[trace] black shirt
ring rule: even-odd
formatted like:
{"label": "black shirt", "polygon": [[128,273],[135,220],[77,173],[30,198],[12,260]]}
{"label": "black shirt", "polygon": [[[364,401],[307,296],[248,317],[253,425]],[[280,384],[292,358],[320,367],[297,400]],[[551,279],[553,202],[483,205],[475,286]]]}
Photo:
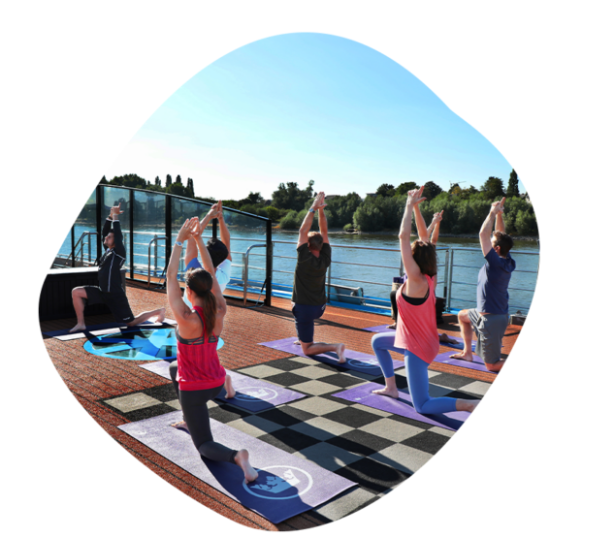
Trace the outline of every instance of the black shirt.
{"label": "black shirt", "polygon": [[326,272],[331,262],[331,248],[328,243],[324,243],[319,253],[319,257],[315,257],[310,251],[306,242],[297,248],[297,264],[295,269],[292,299],[295,303],[309,305],[324,305],[326,302],[325,283],[326,277]]}
{"label": "black shirt", "polygon": [[124,264],[126,260],[126,251],[123,242],[123,236],[120,227],[120,223],[118,220],[114,221],[106,220],[103,229],[103,237],[104,239],[112,228],[114,235],[115,247],[111,250],[104,244],[106,251],[100,258],[98,275],[99,285],[103,292],[120,293],[124,293],[121,276],[120,269]]}

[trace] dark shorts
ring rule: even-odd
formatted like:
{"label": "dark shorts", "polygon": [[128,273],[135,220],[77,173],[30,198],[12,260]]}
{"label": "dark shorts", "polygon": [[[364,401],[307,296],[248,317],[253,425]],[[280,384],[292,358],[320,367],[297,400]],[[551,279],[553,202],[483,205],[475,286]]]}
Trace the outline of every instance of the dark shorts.
{"label": "dark shorts", "polygon": [[83,286],[87,295],[87,304],[90,305],[100,303],[107,305],[112,313],[119,322],[128,323],[134,321],[134,315],[124,292],[119,293],[108,292],[104,292],[97,286]]}
{"label": "dark shorts", "polygon": [[476,354],[489,364],[497,364],[501,358],[501,345],[508,323],[508,315],[501,315],[491,314],[481,315],[477,309],[469,309],[468,315],[474,330],[477,337]]}
{"label": "dark shorts", "polygon": [[314,320],[320,318],[324,313],[326,305],[319,305],[321,306],[300,304],[294,303],[292,308],[292,312],[295,318],[296,329],[298,338],[302,343],[309,343],[313,342],[314,326]]}

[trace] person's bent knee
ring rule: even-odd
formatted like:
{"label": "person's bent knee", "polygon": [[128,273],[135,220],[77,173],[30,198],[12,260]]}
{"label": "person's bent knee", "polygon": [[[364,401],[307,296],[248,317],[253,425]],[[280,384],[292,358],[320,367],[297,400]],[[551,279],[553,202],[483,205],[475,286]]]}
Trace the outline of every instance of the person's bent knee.
{"label": "person's bent knee", "polygon": [[487,370],[493,372],[500,371],[503,365],[504,361],[500,360],[499,362],[493,364],[485,362],[485,366]]}
{"label": "person's bent knee", "polygon": [[459,311],[458,316],[458,320],[461,321],[468,323],[470,323],[471,322],[469,317],[468,315],[469,311],[468,309],[464,309],[464,310]]}
{"label": "person's bent knee", "polygon": [[304,353],[305,354],[307,355],[309,350],[309,349],[313,343],[313,341],[311,342],[304,342],[300,340],[301,346]]}

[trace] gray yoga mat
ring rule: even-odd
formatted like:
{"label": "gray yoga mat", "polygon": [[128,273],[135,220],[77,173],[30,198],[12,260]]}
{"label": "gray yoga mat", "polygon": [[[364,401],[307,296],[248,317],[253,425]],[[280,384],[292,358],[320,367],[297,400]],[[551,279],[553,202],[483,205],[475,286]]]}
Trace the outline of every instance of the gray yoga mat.
{"label": "gray yoga mat", "polygon": [[[224,388],[216,398],[223,400],[227,403],[255,413],[283,404],[306,397],[306,395],[274,384],[238,373],[231,370],[227,370],[227,374],[231,377],[236,393],[235,397],[226,399],[225,396],[226,392]],[[169,367],[169,362],[161,360],[144,364],[139,366],[170,380]]]}
{"label": "gray yoga mat", "polygon": [[434,361],[448,364],[459,367],[481,371],[495,374],[498,372],[492,372],[486,369],[484,362],[477,354],[473,354],[473,360],[472,362],[451,358],[452,355],[457,353],[458,351],[445,352],[447,353],[439,354],[434,360]]}
{"label": "gray yoga mat", "polygon": [[318,506],[357,484],[324,469],[313,463],[285,452],[236,429],[211,419],[210,423],[214,439],[232,449],[238,450],[244,448],[248,450],[251,464],[259,473],[257,480],[245,485],[243,473],[236,464],[225,462],[215,462],[201,457],[187,432],[169,426],[182,418],[181,410],[148,419],[118,426],[121,430],[199,479],[275,524]]}
{"label": "gray yoga mat", "polygon": [[[310,357],[304,355],[300,345],[293,343],[297,340],[296,336],[284,339],[260,343],[260,345],[298,356],[312,359],[321,362],[343,367],[349,369],[365,373],[373,377],[379,377],[383,375],[377,359],[375,355],[362,353],[346,349],[345,356],[347,359],[345,363],[339,363],[336,353],[326,353]],[[393,360],[394,369],[404,367],[404,361]]]}
{"label": "gray yoga mat", "polygon": [[[107,323],[87,326],[86,330],[70,334],[69,329],[65,329],[47,332],[42,332],[43,336],[55,338],[64,341],[83,338],[90,336],[96,336],[114,333],[118,333],[122,331],[127,331],[128,327],[124,323],[116,322]],[[146,321],[128,330],[133,330],[142,327],[161,327],[161,323],[156,323],[152,321]],[[167,325],[174,325],[178,322],[166,318],[162,324]]]}
{"label": "gray yoga mat", "polygon": [[372,391],[381,388],[381,385],[373,383],[365,383],[353,388],[332,395],[332,396],[357,403],[380,410],[425,423],[451,430],[458,430],[460,427],[469,416],[468,412],[457,411],[444,414],[437,414],[425,415],[417,413],[412,404],[411,398],[409,393],[399,389],[399,399],[395,399],[381,395],[373,394]]}

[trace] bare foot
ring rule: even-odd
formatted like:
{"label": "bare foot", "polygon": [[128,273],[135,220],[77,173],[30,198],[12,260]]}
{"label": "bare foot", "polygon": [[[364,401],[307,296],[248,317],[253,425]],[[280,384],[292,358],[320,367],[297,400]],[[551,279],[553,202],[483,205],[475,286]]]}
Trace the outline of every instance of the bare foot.
{"label": "bare foot", "polygon": [[455,340],[449,337],[447,334],[444,333],[439,335],[439,341],[443,343],[453,343],[451,344],[457,343],[457,340]]}
{"label": "bare foot", "polygon": [[456,402],[456,410],[461,411],[466,411],[472,413],[477,406],[479,402],[479,400],[469,400],[457,399]]}
{"label": "bare foot", "polygon": [[293,344],[298,345],[300,345],[300,341],[298,339],[294,341]]}
{"label": "bare foot", "polygon": [[241,449],[235,457],[235,461],[238,466],[243,470],[246,483],[252,482],[258,478],[258,474],[251,465],[249,461],[249,455],[247,449]]}
{"label": "bare foot", "polygon": [[397,325],[397,323],[395,322],[387,327],[390,329],[396,329]]}
{"label": "bare foot", "polygon": [[460,353],[452,354],[450,358],[460,360],[471,362],[473,361],[472,355],[471,353],[469,358],[464,352]]}
{"label": "bare foot", "polygon": [[165,307],[161,308],[159,313],[157,316],[156,321],[162,323],[164,323],[163,322],[165,318]]}
{"label": "bare foot", "polygon": [[342,344],[338,344],[337,352],[338,360],[339,363],[345,363],[346,359],[344,355],[345,353],[346,348],[345,344],[341,343]]}
{"label": "bare foot", "polygon": [[75,333],[77,332],[86,330],[86,326],[83,322],[82,324],[77,323],[73,328],[69,330],[69,333]]}
{"label": "bare foot", "polygon": [[176,423],[171,424],[171,426],[179,430],[183,430],[189,433],[189,430],[185,421],[181,421]]}
{"label": "bare foot", "polygon": [[232,381],[231,376],[227,375],[225,379],[225,382],[224,387],[226,391],[225,397],[226,399],[235,397],[236,393],[236,392],[232,384]]}
{"label": "bare foot", "polygon": [[373,394],[383,395],[397,399],[399,398],[398,390],[391,390],[386,387],[382,388],[384,389],[380,389],[372,391]]}

